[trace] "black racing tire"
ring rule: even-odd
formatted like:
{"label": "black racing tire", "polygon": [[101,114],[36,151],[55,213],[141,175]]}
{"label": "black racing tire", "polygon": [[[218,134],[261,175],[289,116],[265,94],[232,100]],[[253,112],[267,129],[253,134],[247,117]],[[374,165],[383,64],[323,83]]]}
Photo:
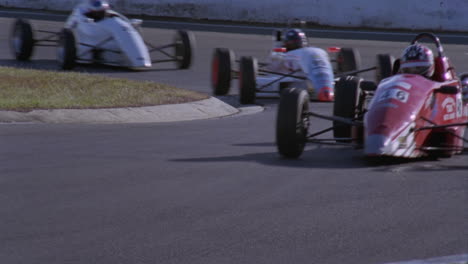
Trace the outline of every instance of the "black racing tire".
{"label": "black racing tire", "polygon": [[455,153],[456,152],[452,149],[447,149],[447,148],[444,144],[450,136],[448,132],[431,132],[431,133],[426,140],[427,141],[423,144],[433,147],[434,148],[428,151],[427,152],[429,158],[437,160],[438,159],[444,158],[448,158],[452,157]]}
{"label": "black racing tire", "polygon": [[12,51],[13,55],[16,59],[21,61],[25,61],[30,59],[33,53],[34,49],[34,39],[32,26],[28,20],[21,19],[17,19],[13,24],[10,37],[10,47]]}
{"label": "black racing tire", "polygon": [[276,143],[279,154],[286,158],[297,158],[302,154],[306,144],[309,125],[309,119],[307,114],[309,110],[309,96],[306,90],[294,88],[286,88],[281,92],[277,115],[276,128]]}
{"label": "black racing tire", "polygon": [[228,94],[230,89],[232,77],[232,70],[235,58],[235,56],[232,50],[223,48],[216,48],[214,51],[211,67],[212,65],[211,77],[213,92],[214,95],[220,96]]}
{"label": "black racing tire", "polygon": [[375,80],[377,84],[381,82],[380,81],[393,75],[393,67],[395,60],[395,59],[392,55],[388,54],[378,54],[376,58],[377,60],[377,65]]}
{"label": "black racing tire", "polygon": [[177,61],[177,65],[179,69],[187,69],[191,66],[193,54],[193,47],[195,43],[195,39],[193,33],[187,31],[179,30],[175,37],[175,54]]}
{"label": "black racing tire", "polygon": [[[353,48],[341,48],[337,55],[337,73],[345,73],[347,72],[359,70],[361,67],[361,58],[360,54],[358,50]],[[353,74],[353,76],[357,76],[359,74]]]}
{"label": "black racing tire", "polygon": [[258,63],[256,59],[252,57],[242,57],[240,61],[239,76],[239,95],[241,104],[254,104],[256,95],[256,79],[258,71]]}
{"label": "black racing tire", "polygon": [[57,48],[57,58],[60,68],[64,70],[70,70],[74,68],[76,64],[76,43],[75,39],[74,34],[69,28],[65,28],[60,32],[59,44]]}
{"label": "black racing tire", "polygon": [[[357,106],[359,101],[360,91],[360,84],[362,80],[361,78],[352,76],[347,76],[339,79],[335,86],[335,99],[333,109],[333,115],[339,117],[348,119],[352,119],[356,118],[357,114]],[[338,142],[348,143],[353,140],[347,139],[339,139],[342,138],[351,138],[353,134],[353,127],[350,125],[342,123],[343,122],[333,121],[333,133]]]}

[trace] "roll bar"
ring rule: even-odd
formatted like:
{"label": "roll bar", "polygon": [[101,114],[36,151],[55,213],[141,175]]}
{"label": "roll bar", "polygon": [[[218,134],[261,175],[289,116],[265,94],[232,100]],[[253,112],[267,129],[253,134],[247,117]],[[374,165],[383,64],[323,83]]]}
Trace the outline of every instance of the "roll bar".
{"label": "roll bar", "polygon": [[424,32],[426,33],[421,33],[416,36],[411,43],[412,44],[416,44],[419,40],[424,38],[428,38],[433,41],[437,48],[438,52],[438,56],[441,57],[445,56],[444,53],[444,51],[440,41],[439,38],[432,33],[430,33]]}

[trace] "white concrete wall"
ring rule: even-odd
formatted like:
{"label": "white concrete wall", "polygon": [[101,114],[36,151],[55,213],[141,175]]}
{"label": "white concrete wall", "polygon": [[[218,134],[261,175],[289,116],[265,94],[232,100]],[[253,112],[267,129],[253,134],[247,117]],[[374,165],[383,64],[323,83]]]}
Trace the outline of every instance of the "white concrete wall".
{"label": "white concrete wall", "polygon": [[[295,18],[323,25],[354,27],[396,28],[468,31],[468,0],[110,0],[116,10],[129,15],[147,15],[177,17],[201,19],[214,19],[240,21],[269,22],[285,23]],[[81,0],[0,0],[0,6],[57,10],[65,11],[70,9]]]}

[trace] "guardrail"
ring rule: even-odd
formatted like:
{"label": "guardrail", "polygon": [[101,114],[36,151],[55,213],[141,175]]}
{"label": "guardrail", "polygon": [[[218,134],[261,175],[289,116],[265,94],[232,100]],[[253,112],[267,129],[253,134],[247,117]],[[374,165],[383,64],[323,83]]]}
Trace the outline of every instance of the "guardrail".
{"label": "guardrail", "polygon": [[[468,5],[466,0],[429,0],[419,1],[397,0],[355,0],[351,1],[347,0],[322,1],[300,0],[291,1],[277,0],[176,0],[162,0],[158,1],[148,0],[110,0],[116,10],[129,15],[144,15],[202,19],[208,19],[255,22],[278,23],[287,23],[295,19],[301,20],[322,25],[344,27],[356,27],[398,29],[451,31],[468,31]],[[7,7],[28,8],[66,11],[82,1],[80,0],[0,0],[0,6]]]}

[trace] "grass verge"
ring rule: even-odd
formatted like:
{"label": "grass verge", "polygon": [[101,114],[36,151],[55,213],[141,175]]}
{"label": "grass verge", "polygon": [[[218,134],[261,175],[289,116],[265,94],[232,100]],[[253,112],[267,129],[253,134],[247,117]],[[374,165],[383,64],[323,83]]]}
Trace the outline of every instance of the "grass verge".
{"label": "grass verge", "polygon": [[197,92],[185,90],[168,85],[149,82],[134,81],[125,79],[104,77],[104,76],[72,72],[60,72],[0,67],[0,110],[29,111],[36,109],[75,109],[133,107],[150,106],[168,104],[184,103],[208,98],[208,96]]}

